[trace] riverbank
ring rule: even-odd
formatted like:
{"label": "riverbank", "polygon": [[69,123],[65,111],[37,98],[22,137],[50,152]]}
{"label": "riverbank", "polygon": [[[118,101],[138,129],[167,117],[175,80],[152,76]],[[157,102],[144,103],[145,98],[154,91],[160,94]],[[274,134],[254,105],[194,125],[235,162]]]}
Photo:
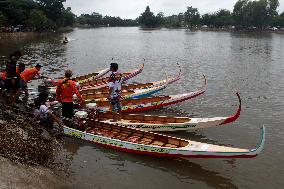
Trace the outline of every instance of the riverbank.
{"label": "riverbank", "polygon": [[7,159],[0,156],[0,188],[26,189],[44,189],[48,188],[57,189],[68,188],[72,186],[72,183],[69,179],[68,182],[65,175],[61,175],[41,166],[29,166],[15,163]]}

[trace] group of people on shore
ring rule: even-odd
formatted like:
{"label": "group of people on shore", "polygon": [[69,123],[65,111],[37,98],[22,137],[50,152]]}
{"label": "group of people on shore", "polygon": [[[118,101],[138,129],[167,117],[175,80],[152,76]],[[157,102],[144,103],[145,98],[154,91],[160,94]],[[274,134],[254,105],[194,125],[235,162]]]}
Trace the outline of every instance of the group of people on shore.
{"label": "group of people on shore", "polygon": [[5,66],[5,70],[1,72],[0,73],[0,84],[1,92],[9,95],[6,96],[9,96],[8,101],[12,106],[15,105],[19,98],[21,91],[25,92],[26,97],[28,96],[28,92],[27,83],[32,80],[35,79],[44,77],[40,75],[40,71],[42,66],[39,64],[33,67],[26,68],[25,64],[23,63],[19,63],[17,67],[17,64],[18,60],[22,57],[22,53],[19,51],[15,51],[14,53],[10,54]]}
{"label": "group of people on shore", "polygon": [[[56,122],[63,127],[64,125],[64,118],[71,119],[74,117],[74,110],[73,97],[74,93],[78,98],[80,107],[84,107],[85,103],[80,93],[80,88],[77,82],[72,79],[73,72],[69,70],[65,70],[65,74],[64,78],[60,80],[57,84],[56,89],[56,94],[57,100],[62,106],[62,118],[60,118],[53,113],[51,109],[49,109],[47,104],[49,95],[48,91],[41,92],[35,100],[34,98],[34,117],[39,123],[49,127],[51,130],[53,127],[53,123]],[[40,71],[42,66],[38,63],[35,67],[25,68],[25,63],[18,63],[18,61],[22,55],[20,51],[16,51],[10,55],[8,60],[4,71],[0,72],[0,86],[2,93],[9,92],[10,94],[10,104],[14,107],[17,102],[21,92],[24,92],[26,97],[28,96],[28,92],[27,83],[33,79],[44,78],[48,78],[40,75]],[[110,71],[108,87],[109,87],[109,98],[111,109],[115,116],[114,121],[120,120],[121,106],[120,102],[121,96],[120,92],[121,90],[122,79],[121,75],[118,71],[118,63],[110,63]]]}

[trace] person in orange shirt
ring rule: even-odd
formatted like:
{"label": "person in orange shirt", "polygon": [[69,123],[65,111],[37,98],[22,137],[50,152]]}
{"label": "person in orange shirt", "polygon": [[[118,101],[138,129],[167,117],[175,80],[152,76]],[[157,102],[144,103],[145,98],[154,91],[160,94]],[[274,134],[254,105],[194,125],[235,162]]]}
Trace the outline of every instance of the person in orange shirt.
{"label": "person in orange shirt", "polygon": [[78,89],[76,85],[76,82],[71,79],[72,75],[72,71],[70,70],[66,70],[65,73],[65,78],[59,81],[56,89],[56,93],[58,101],[62,104],[62,116],[66,118],[73,118],[74,115],[73,110],[73,95],[76,94],[80,101],[80,105],[82,106],[84,102]]}
{"label": "person in orange shirt", "polygon": [[[21,74],[20,72],[20,86],[21,90],[24,90],[27,97],[28,94],[27,83],[28,82],[34,79],[40,78],[40,71],[42,66],[39,64],[38,64],[34,67],[33,67],[25,69],[24,70]],[[21,71],[21,68],[19,68],[19,71]]]}

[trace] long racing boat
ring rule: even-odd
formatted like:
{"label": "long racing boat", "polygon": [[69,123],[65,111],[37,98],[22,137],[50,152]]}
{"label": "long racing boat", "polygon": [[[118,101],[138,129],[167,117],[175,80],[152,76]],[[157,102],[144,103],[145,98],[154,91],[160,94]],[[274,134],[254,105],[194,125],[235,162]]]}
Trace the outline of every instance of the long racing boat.
{"label": "long racing boat", "polygon": [[[150,88],[143,89],[127,90],[122,90],[121,95],[122,99],[127,99],[140,98],[147,97],[161,91],[166,88],[168,84],[166,82],[166,84]],[[107,101],[109,96],[109,91],[105,92],[95,92],[87,91],[87,92],[83,90],[84,91],[81,91],[82,98],[87,102],[88,102]]]}
{"label": "long racing boat", "polygon": [[[102,78],[94,80],[89,80],[88,82],[80,83],[80,85],[82,89],[89,88],[97,89],[99,88],[106,87],[109,81],[109,77],[104,77],[106,78]],[[130,72],[123,73],[122,75],[122,79],[124,82],[136,76],[142,72],[144,68],[144,63],[141,67]]]}
{"label": "long racing boat", "polygon": [[[183,131],[196,129],[200,129],[217,126],[221,126],[233,122],[239,118],[241,111],[241,99],[238,93],[237,94],[239,102],[239,105],[236,111],[233,115],[226,117],[201,118],[180,117],[166,116],[149,115],[135,114],[121,114],[121,120],[116,122],[115,123],[121,126],[124,126],[139,129],[158,132],[159,131]],[[111,123],[114,118],[114,114],[110,112],[102,112],[96,114],[95,118],[105,123]]]}
{"label": "long racing boat", "polygon": [[[204,86],[200,89],[194,92],[191,92],[182,94],[165,96],[155,96],[143,98],[130,99],[126,99],[121,101],[122,107],[122,112],[129,113],[133,112],[151,110],[156,109],[175,104],[194,98],[203,94],[206,90],[207,84],[207,80],[205,76],[204,77]],[[110,105],[109,101],[97,101],[96,104],[101,111],[110,111]],[[87,103],[87,107],[91,107]]]}
{"label": "long racing boat", "polygon": [[73,137],[108,148],[114,149],[120,151],[144,155],[168,157],[200,158],[252,158],[257,156],[261,152],[264,147],[265,139],[265,127],[263,126],[261,130],[261,141],[257,148],[251,149],[245,149],[223,146],[199,142],[174,137],[140,130],[96,121],[92,120],[89,120],[78,125],[78,129],[68,128],[70,127],[64,127],[64,134]]}

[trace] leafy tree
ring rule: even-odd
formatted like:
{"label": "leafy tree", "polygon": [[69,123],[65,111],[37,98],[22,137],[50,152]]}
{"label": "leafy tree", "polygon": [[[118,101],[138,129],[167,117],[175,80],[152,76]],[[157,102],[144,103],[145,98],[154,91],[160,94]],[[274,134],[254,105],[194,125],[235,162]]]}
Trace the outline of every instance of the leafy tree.
{"label": "leafy tree", "polygon": [[143,12],[139,18],[139,22],[142,26],[147,27],[153,28],[159,26],[159,22],[156,18],[153,12],[151,12],[149,6],[147,6],[145,12]]}
{"label": "leafy tree", "polygon": [[215,27],[217,21],[217,17],[216,14],[212,14],[206,13],[208,14],[204,14],[201,18],[201,21],[200,21],[202,25],[206,25],[211,27]]}
{"label": "leafy tree", "polygon": [[0,27],[4,26],[6,24],[7,20],[6,16],[0,11]]}
{"label": "leafy tree", "polygon": [[277,26],[284,27],[284,12],[282,12],[277,18],[275,22],[276,27]]}
{"label": "leafy tree", "polygon": [[254,26],[260,28],[264,28],[272,24],[276,18],[278,14],[277,9],[279,5],[279,1],[277,0],[261,0],[257,1],[245,0],[240,0],[235,4],[233,14],[234,22],[237,26],[241,27],[245,27]]}
{"label": "leafy tree", "polygon": [[43,12],[43,11],[36,9],[35,9],[31,11],[30,18],[30,22],[35,29],[35,30],[39,31],[43,31],[47,27],[48,23],[48,19]]}
{"label": "leafy tree", "polygon": [[58,25],[62,25],[63,23],[63,13],[64,9],[63,2],[67,1],[65,0],[36,0],[36,1],[47,17],[57,24]]}
{"label": "leafy tree", "polygon": [[164,13],[163,12],[159,12],[156,17],[157,23],[157,25],[161,25],[164,24],[164,18],[165,20]]}
{"label": "leafy tree", "polygon": [[72,26],[75,22],[75,18],[76,16],[72,13],[71,8],[72,7],[67,7],[67,9],[65,10],[63,10],[63,26]]}
{"label": "leafy tree", "polygon": [[228,26],[232,24],[232,20],[231,13],[230,11],[225,9],[223,9],[219,10],[216,14],[216,20],[215,25],[218,27]]}
{"label": "leafy tree", "polygon": [[193,8],[192,6],[188,7],[187,6],[187,11],[184,13],[185,23],[190,26],[195,26],[199,25],[200,21],[200,15],[197,8]]}
{"label": "leafy tree", "polygon": [[165,22],[165,26],[168,27],[181,27],[181,22],[180,24],[178,15],[174,15],[166,17]]}

